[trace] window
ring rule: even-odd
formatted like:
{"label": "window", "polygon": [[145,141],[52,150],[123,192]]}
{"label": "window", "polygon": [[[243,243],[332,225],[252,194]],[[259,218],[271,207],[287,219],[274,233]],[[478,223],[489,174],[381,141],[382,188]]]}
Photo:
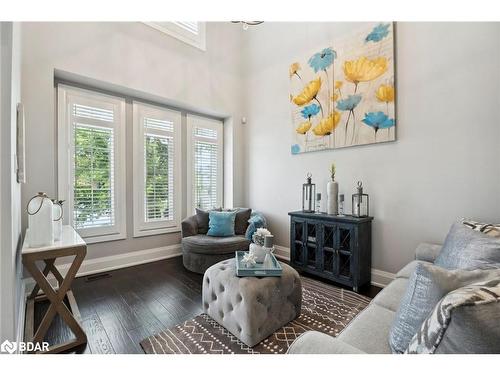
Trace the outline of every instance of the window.
{"label": "window", "polygon": [[58,199],[65,199],[66,219],[88,243],[126,238],[125,219],[125,99],[62,85],[58,85]]}
{"label": "window", "polygon": [[195,208],[208,209],[222,206],[223,188],[223,145],[222,122],[188,114],[187,121],[188,142],[187,155],[188,171],[187,180],[190,191],[188,195],[188,211],[193,213]]}
{"label": "window", "polygon": [[181,157],[181,145],[180,140],[181,112],[174,111],[137,102],[133,102],[134,122],[134,160],[133,170],[134,182],[134,237],[178,231],[180,227],[181,207]]}
{"label": "window", "polygon": [[174,21],[176,22],[145,22],[145,24],[162,32],[167,34],[204,51],[206,50],[206,43],[205,22]]}

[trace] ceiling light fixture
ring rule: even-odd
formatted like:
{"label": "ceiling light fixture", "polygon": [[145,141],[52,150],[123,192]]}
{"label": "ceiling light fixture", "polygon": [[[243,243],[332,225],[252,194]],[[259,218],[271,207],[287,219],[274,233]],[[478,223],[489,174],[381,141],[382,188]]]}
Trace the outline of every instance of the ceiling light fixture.
{"label": "ceiling light fixture", "polygon": [[233,23],[238,23],[242,24],[243,29],[246,30],[250,27],[248,26],[255,26],[263,23],[265,21],[230,21]]}

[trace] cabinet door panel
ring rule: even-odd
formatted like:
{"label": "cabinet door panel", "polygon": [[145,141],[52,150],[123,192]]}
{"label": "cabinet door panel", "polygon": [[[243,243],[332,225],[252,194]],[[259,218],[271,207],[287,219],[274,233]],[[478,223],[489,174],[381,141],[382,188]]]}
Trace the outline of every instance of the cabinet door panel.
{"label": "cabinet door panel", "polygon": [[304,265],[305,251],[304,247],[305,225],[305,221],[302,220],[292,219],[291,226],[291,237],[290,242],[291,260],[292,264],[302,266]]}
{"label": "cabinet door panel", "polygon": [[321,236],[320,261],[319,270],[327,273],[330,275],[336,275],[336,256],[335,252],[336,248],[337,226],[331,223],[323,223],[321,226]]}
{"label": "cabinet door panel", "polygon": [[317,270],[318,266],[319,258],[317,252],[321,245],[320,243],[321,237],[321,225],[319,222],[312,220],[306,220],[305,227],[305,239],[304,248],[306,253],[305,256],[305,262],[308,268],[315,270]]}
{"label": "cabinet door panel", "polygon": [[354,258],[355,248],[355,227],[351,225],[339,224],[337,234],[337,258],[336,256],[337,264],[337,271],[336,275],[342,278],[351,280],[353,277]]}

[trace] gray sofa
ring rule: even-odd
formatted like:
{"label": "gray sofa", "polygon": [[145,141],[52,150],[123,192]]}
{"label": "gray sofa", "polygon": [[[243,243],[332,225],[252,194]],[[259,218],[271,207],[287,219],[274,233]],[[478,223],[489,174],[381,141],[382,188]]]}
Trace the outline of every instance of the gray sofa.
{"label": "gray sofa", "polygon": [[349,325],[335,338],[319,332],[311,331],[305,333],[292,343],[289,349],[288,354],[362,354],[366,353],[383,354],[392,353],[389,344],[389,332],[401,299],[406,291],[409,279],[418,262],[428,262],[433,263],[442,246],[423,243],[417,247],[415,260],[409,263],[396,274],[396,278],[373,299],[367,308],[351,321]]}
{"label": "gray sofa", "polygon": [[[245,238],[245,235],[238,235],[227,237],[215,237],[206,235],[208,227],[199,225],[197,214],[183,220],[181,225],[182,231],[182,240],[181,240],[183,255],[183,263],[186,269],[196,273],[203,274],[211,266],[224,260],[234,257],[235,251],[243,251],[248,250],[250,241]],[[249,223],[237,223],[236,225],[246,224],[247,227]]]}

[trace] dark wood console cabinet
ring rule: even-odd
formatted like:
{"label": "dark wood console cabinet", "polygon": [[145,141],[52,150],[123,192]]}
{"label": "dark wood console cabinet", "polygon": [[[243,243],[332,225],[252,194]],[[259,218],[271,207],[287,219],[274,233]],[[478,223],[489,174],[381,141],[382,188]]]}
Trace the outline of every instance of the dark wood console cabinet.
{"label": "dark wood console cabinet", "polygon": [[301,211],[289,212],[290,220],[290,264],[299,271],[316,275],[352,288],[357,292],[359,288],[371,282],[371,227],[372,217],[359,218],[347,215],[343,216],[328,215],[324,213],[306,213]]}

